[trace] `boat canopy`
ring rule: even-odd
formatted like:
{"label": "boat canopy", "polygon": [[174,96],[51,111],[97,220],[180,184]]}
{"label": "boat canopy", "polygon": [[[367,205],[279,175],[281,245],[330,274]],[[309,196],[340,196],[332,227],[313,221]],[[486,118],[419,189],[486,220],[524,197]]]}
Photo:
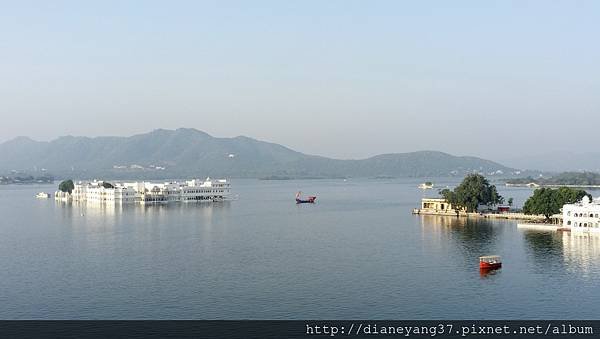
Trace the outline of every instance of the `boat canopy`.
{"label": "boat canopy", "polygon": [[488,256],[483,256],[479,257],[480,262],[495,263],[501,262],[501,257],[497,255],[492,255]]}

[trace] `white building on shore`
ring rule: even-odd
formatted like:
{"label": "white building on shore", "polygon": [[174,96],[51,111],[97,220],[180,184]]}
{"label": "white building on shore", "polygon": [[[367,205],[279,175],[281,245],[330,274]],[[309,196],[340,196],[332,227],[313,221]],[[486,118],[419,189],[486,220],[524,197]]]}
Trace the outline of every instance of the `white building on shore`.
{"label": "white building on shore", "polygon": [[569,228],[574,232],[600,232],[600,200],[596,199],[590,200],[588,196],[584,196],[581,202],[563,205],[563,226]]}
{"label": "white building on shore", "polygon": [[175,202],[214,201],[221,201],[230,199],[231,189],[231,184],[225,179],[212,180],[208,178],[203,181],[195,179],[183,182],[166,182],[162,183],[146,182],[134,182],[110,183],[105,181],[79,182],[75,184],[72,193],[56,192],[55,196],[57,200],[98,203],[139,203],[146,204]]}

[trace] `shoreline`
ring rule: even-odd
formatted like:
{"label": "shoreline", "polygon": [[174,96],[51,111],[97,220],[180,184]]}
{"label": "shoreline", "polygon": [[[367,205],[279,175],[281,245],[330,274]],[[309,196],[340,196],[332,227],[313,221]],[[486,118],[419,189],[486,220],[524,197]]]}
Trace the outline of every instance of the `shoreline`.
{"label": "shoreline", "polygon": [[[457,213],[455,212],[432,211],[416,208],[412,212],[413,215],[433,215],[437,216],[477,218],[500,219],[514,220],[537,221],[544,221],[546,218],[540,215],[528,215],[523,213],[511,212],[504,213],[484,212],[474,212],[472,213],[462,212]],[[556,215],[551,218],[554,220],[560,221],[562,225],[562,215]]]}
{"label": "shoreline", "polygon": [[600,185],[584,185],[562,184],[537,184],[533,185],[529,184],[514,184],[506,183],[505,186],[508,187],[512,187],[533,188],[540,188],[544,187],[549,188],[559,188],[563,187],[574,188],[589,188],[600,189]]}

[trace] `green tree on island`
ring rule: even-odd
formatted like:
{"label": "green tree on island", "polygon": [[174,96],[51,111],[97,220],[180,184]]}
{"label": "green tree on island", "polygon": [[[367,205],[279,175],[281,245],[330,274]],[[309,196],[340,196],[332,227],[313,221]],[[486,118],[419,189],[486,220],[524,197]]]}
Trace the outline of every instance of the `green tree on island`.
{"label": "green tree on island", "polygon": [[501,204],[504,200],[498,193],[495,185],[490,185],[487,179],[483,176],[479,174],[469,174],[462,182],[462,183],[453,190],[444,189],[439,192],[447,202],[453,205],[456,209],[465,208],[468,213],[475,212],[480,204],[486,205]]}
{"label": "green tree on island", "polygon": [[74,185],[73,181],[69,179],[70,180],[65,180],[60,183],[59,186],[59,190],[62,192],[68,192],[69,194],[73,191],[74,187]]}
{"label": "green tree on island", "polygon": [[548,188],[540,188],[535,190],[533,195],[526,201],[523,207],[523,211],[525,214],[536,215],[544,215],[544,216],[548,222],[551,216],[560,212],[564,204],[570,204],[578,202],[585,196],[588,196],[591,200],[592,196],[583,190],[564,187],[556,189]]}

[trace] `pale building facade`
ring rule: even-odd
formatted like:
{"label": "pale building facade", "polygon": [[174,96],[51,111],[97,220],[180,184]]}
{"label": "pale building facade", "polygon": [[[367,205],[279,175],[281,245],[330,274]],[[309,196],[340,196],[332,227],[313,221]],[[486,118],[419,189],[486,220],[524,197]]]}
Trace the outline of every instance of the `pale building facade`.
{"label": "pale building facade", "polygon": [[56,192],[57,200],[69,200],[82,202],[99,203],[143,203],[141,204],[156,203],[206,201],[220,201],[229,199],[231,192],[231,184],[225,179],[212,180],[208,178],[203,181],[195,179],[184,182],[167,182],[163,183],[145,182],[137,182],[111,183],[109,186],[105,181],[80,182],[76,183],[71,194],[60,192]]}
{"label": "pale building facade", "polygon": [[423,198],[421,204],[421,209],[425,210],[429,210],[437,212],[445,212],[454,210],[451,204],[447,202],[444,198]]}
{"label": "pale building facade", "polygon": [[578,232],[600,232],[600,200],[596,199],[590,200],[588,196],[585,196],[582,201],[574,204],[567,204],[563,206],[563,226],[571,229],[571,231]]}
{"label": "pale building facade", "polygon": [[456,215],[459,213],[463,213],[464,209],[457,211],[452,204],[447,202],[444,198],[422,198],[421,205],[419,209],[415,209],[412,213],[419,214],[434,214],[439,215],[441,214]]}

